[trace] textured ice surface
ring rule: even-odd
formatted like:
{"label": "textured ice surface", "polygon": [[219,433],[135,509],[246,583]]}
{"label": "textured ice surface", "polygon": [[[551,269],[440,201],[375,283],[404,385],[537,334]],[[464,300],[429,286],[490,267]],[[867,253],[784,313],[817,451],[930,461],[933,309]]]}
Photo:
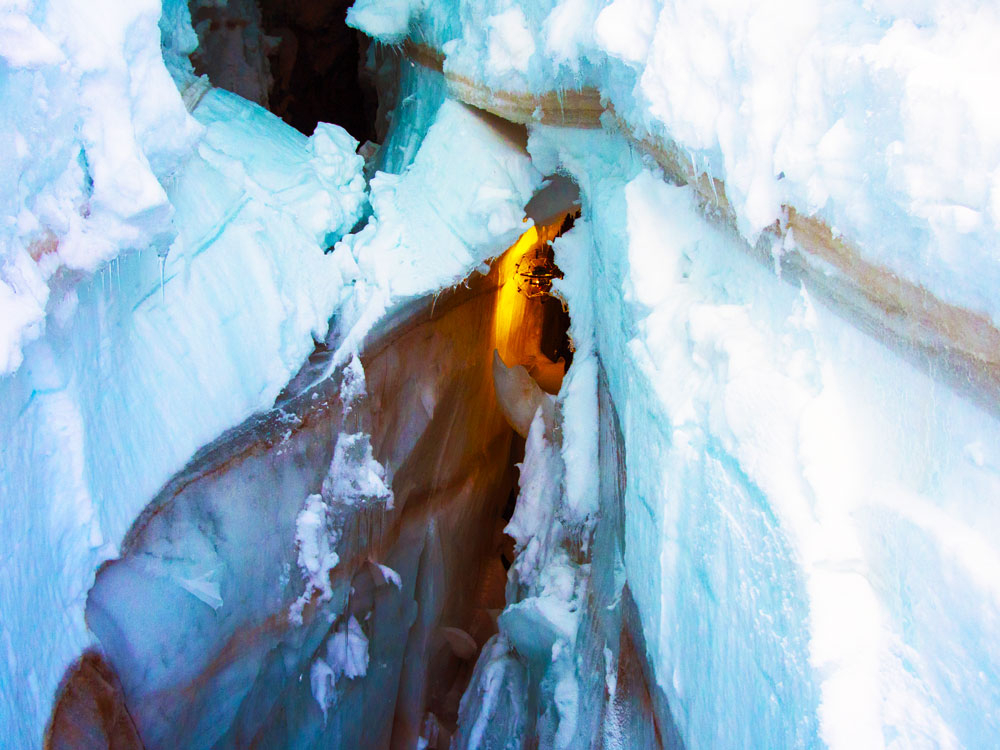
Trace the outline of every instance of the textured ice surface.
{"label": "textured ice surface", "polygon": [[701,222],[687,188],[670,187],[645,169],[611,136],[538,129],[529,145],[539,164],[559,158],[580,182],[594,240],[590,262],[597,346],[622,423],[627,470],[624,537],[627,584],[635,599],[653,668],[687,746],[807,746],[821,741],[833,748],[982,746],[996,743],[1000,728],[994,720],[1000,660],[990,635],[1000,604],[993,594],[1000,570],[989,530],[996,521],[998,426],[995,420],[884,349],[793,287],[779,285],[768,271],[734,250],[734,238]]}
{"label": "textured ice surface", "polygon": [[[596,85],[615,112],[636,131],[675,140],[694,167],[724,181],[742,233],[750,239],[781,217],[782,203],[821,217],[859,246],[867,258],[886,265],[944,299],[982,311],[1000,323],[995,249],[1000,223],[1000,111],[990,93],[992,72],[1000,63],[994,39],[1000,31],[1000,9],[980,3],[916,3],[809,0],[790,9],[785,2],[722,3],[697,0],[549,0],[511,3],[504,0],[452,0],[408,5],[410,34],[446,53],[445,69],[498,89],[537,93]],[[358,27],[378,37],[380,28],[357,15]]]}
{"label": "textured ice surface", "polygon": [[[342,358],[355,351],[372,326],[404,301],[460,283],[489,258],[499,255],[525,230],[523,208],[542,178],[524,151],[523,131],[449,99],[439,104],[439,91],[421,92],[439,106],[427,123],[428,127],[411,164],[400,174],[378,172],[371,180],[370,193],[373,215],[362,230],[349,236],[335,248],[334,256],[357,265],[359,278],[344,313],[351,326],[341,344]],[[397,130],[406,130],[406,120],[396,123]],[[398,136],[389,135],[388,142],[396,144]]]}
{"label": "textured ice surface", "polygon": [[[416,324],[394,329],[390,342],[365,353],[365,395],[345,410],[338,394],[358,393],[356,361],[303,392],[285,396],[281,405],[226,434],[165,486],[131,529],[120,557],[102,568],[87,601],[88,621],[124,686],[130,712],[147,748],[194,747],[387,747],[391,736],[412,747],[424,722],[429,693],[451,670],[443,627],[464,626],[478,587],[481,557],[493,538],[493,523],[509,492],[507,456],[511,433],[494,403],[490,365],[493,300],[486,279],[477,290],[459,290],[430,316],[428,299]],[[334,462],[338,436],[366,434],[393,487],[394,508],[377,495],[362,501],[355,491],[372,467],[368,461]],[[182,583],[213,570],[221,605],[211,606]],[[437,361],[442,367],[404,368],[406,361]],[[342,482],[327,482],[332,464]],[[483,463],[481,456],[495,452],[500,461]]]}
{"label": "textured ice surface", "polygon": [[[25,348],[23,366],[0,382],[0,496],[0,521],[14,543],[7,547],[0,584],[4,615],[0,628],[6,658],[0,660],[0,724],[13,748],[38,745],[53,693],[65,667],[91,639],[83,622],[83,600],[98,563],[114,555],[124,532],[154,492],[200,445],[271,402],[326,330],[329,317],[341,293],[342,276],[333,257],[322,253],[329,236],[338,237],[356,222],[365,195],[360,162],[347,135],[331,127],[307,139],[261,109],[225,92],[212,92],[196,110],[200,140],[168,182],[162,202],[179,231],[162,268],[150,226],[136,225],[134,236],[147,249],[126,254],[89,276],[55,275],[62,302],[53,306],[43,336]],[[178,582],[211,608],[220,606],[217,570],[184,571]],[[45,150],[21,179],[44,167]],[[120,116],[122,105],[108,99],[109,116]],[[176,92],[167,77],[164,100],[173,102]]]}
{"label": "textured ice surface", "polygon": [[112,1],[83,6],[69,0],[42,3],[29,0],[13,0],[0,7],[0,86],[4,91],[0,117],[5,135],[0,146],[0,212],[5,219],[0,232],[0,375],[12,372],[20,364],[23,346],[44,332],[51,287],[55,285],[54,307],[75,272],[90,273],[125,250],[143,248],[166,249],[173,236],[172,211],[164,185],[189,150],[198,128],[187,112],[160,56],[159,0],[140,0],[122,7]]}
{"label": "textured ice surface", "polygon": [[366,676],[369,660],[369,642],[353,614],[327,640],[325,658],[318,658],[313,662],[310,673],[310,682],[313,695],[326,717],[331,702],[335,700],[337,682],[342,678],[353,679]]}
{"label": "textured ice surface", "polygon": [[[613,747],[643,746],[656,725],[691,747],[990,747],[1000,744],[998,423],[737,251],[739,239],[704,224],[686,189],[667,186],[616,135],[533,129],[529,160],[518,131],[447,100],[434,73],[403,63],[395,118],[372,179],[371,221],[324,255],[367,210],[359,156],[342,130],[321,126],[310,140],[232,94],[208,92],[191,118],[176,88],[193,80],[187,57],[195,43],[185,3],[8,0],[0,4],[0,524],[9,536],[0,577],[0,723],[11,746],[36,746],[63,666],[91,640],[81,617],[83,597],[101,560],[113,556],[126,527],[161,483],[223,430],[271,403],[334,312],[343,327],[330,338],[345,365],[362,345],[407,318],[410,300],[460,282],[524,230],[521,210],[545,173],[573,174],[583,193],[584,219],[555,245],[578,350],[552,412],[516,420],[528,435],[519,503],[509,528],[519,544],[499,633],[484,649],[464,700],[459,747],[586,747],[596,735]],[[741,233],[749,239],[780,216],[782,203],[818,215],[867,255],[938,295],[999,318],[1000,132],[991,76],[997,68],[997,8],[967,2],[714,3],[683,0],[357,3],[350,22],[391,43],[410,34],[446,53],[445,69],[491,86],[532,93],[594,85],[635,132],[675,141],[695,167],[725,180]],[[336,738],[345,748],[387,739],[394,710],[402,732],[415,743],[439,730],[422,697],[442,634],[443,582],[464,572],[459,545],[478,541],[460,512],[412,522],[391,556],[356,561],[335,588],[330,577],[343,567],[329,500],[421,496],[418,474],[392,473],[434,455],[429,440],[469,482],[447,477],[458,509],[497,477],[476,471],[465,435],[452,431],[448,379],[400,383],[391,396],[407,418],[383,427],[381,442],[357,424],[337,425],[320,460],[276,429],[263,495],[278,465],[286,503],[264,498],[244,476],[151,521],[147,548],[106,572],[90,622],[141,704],[143,732],[237,745],[259,729],[264,742],[308,746]],[[275,640],[224,647],[233,633],[255,633],[261,613],[291,613],[303,590],[340,621],[316,618],[266,654]],[[492,399],[488,349],[465,364]],[[300,710],[291,723],[262,725],[269,709]],[[453,361],[455,351],[433,339],[427,362]],[[386,371],[414,365],[386,355]],[[394,706],[371,701],[397,689]]]}
{"label": "textured ice surface", "polygon": [[[387,484],[424,496],[424,476],[393,476],[373,459],[373,451],[390,452],[397,470],[427,428],[439,436],[420,451],[448,451],[440,466],[462,467],[462,482],[434,475],[462,497],[497,502],[485,489],[505,475],[505,464],[472,470],[470,460],[483,451],[453,427],[458,411],[436,412],[438,398],[468,390],[471,371],[484,374],[463,417],[476,420],[482,441],[494,439],[482,420],[492,396],[487,339],[479,337],[464,347],[474,364],[455,362],[463,378],[463,388],[413,379],[392,389],[393,402],[379,414],[405,413],[378,445],[353,421],[324,440],[307,443],[330,451],[304,475],[290,463],[277,496],[262,483],[263,498],[253,496],[254,483],[213,487],[214,503],[155,516],[148,532],[150,548],[137,558],[111,568],[92,597],[90,622],[132,697],[140,731],[152,743],[225,741],[238,744],[245,734],[260,731],[277,742],[311,743],[333,736],[350,748],[389,735],[393,706],[369,728],[350,724],[371,695],[392,694],[404,649],[416,649],[402,679],[419,680],[432,654],[423,651],[437,636],[437,609],[450,601],[443,581],[466,581],[476,570],[443,574],[444,557],[457,553],[420,527],[408,533],[399,556],[367,562],[339,553],[338,541],[355,551],[362,542],[360,521],[337,541],[348,506],[363,514],[363,499],[375,499],[383,510],[394,496]],[[359,159],[337,129],[320,127],[309,140],[232,94],[213,90],[195,111],[207,128],[196,155],[177,178],[174,199],[183,230],[166,261],[162,293],[155,258],[143,303],[171,315],[145,339],[153,349],[152,374],[168,366],[188,375],[201,390],[168,380],[163,405],[174,422],[145,426],[153,437],[139,440],[117,423],[111,432],[154,465],[143,470],[143,487],[129,488],[132,505],[112,499],[105,504],[121,517],[112,542],[158,484],[200,443],[271,400],[325,328],[330,312],[336,309],[345,370],[340,396],[347,407],[366,395],[365,378],[353,353],[373,320],[417,297],[463,278],[522,231],[520,210],[539,179],[518,139],[454,103],[431,111],[415,165],[402,176],[415,207],[409,215],[393,205],[372,220],[365,236],[324,255],[320,250],[357,222],[364,199]],[[269,611],[307,617],[301,594],[337,613],[346,587],[356,575],[402,594],[362,628],[380,635],[379,663],[360,686],[335,680],[317,666],[314,692],[310,658],[331,624],[311,620],[288,643],[305,661],[305,688],[314,713],[289,726],[262,724],[256,708],[275,699],[299,707],[303,698],[285,667],[251,647],[222,675],[204,671],[215,648]],[[459,187],[436,179],[431,166],[452,153],[449,138],[461,137],[469,152],[452,167],[467,181]],[[411,619],[412,590],[425,576],[430,577],[412,647],[402,635]],[[260,527],[234,498],[273,502],[290,495]],[[459,328],[465,337],[491,330],[492,299],[478,301],[479,321]],[[78,584],[81,599],[96,561],[90,553],[71,575],[47,577]],[[172,696],[169,688],[196,679],[203,711],[178,708],[192,693]],[[396,707],[403,727],[421,725],[424,705],[408,706],[404,695]],[[211,295],[215,309],[195,290],[222,267],[226,285]],[[229,389],[222,418],[196,406],[206,397],[214,407],[213,388]],[[84,640],[79,637],[53,656],[52,680]],[[429,556],[426,574],[415,574],[425,536],[445,551]],[[452,259],[417,253],[424,240],[453,251]],[[367,246],[390,241],[394,252],[382,259]],[[159,425],[173,452],[154,451]],[[469,511],[463,504],[457,519],[440,518],[442,528],[453,528]],[[464,189],[471,185],[482,192],[471,210]],[[329,573],[344,570],[347,579],[331,589]],[[135,601],[151,591],[159,599],[156,608]],[[454,534],[460,544],[477,544],[478,534]],[[322,711],[336,694],[337,706],[324,725]],[[432,337],[430,344],[450,350],[447,337]],[[289,280],[290,287],[267,286],[271,279]],[[164,341],[175,344],[167,356],[158,354]],[[216,526],[227,529],[220,542],[210,531]],[[490,424],[507,435],[497,413]],[[247,670],[259,670],[259,682],[247,679]],[[180,724],[167,718],[182,714],[191,717]],[[241,389],[251,389],[252,397],[240,402]],[[189,330],[194,342],[178,338]],[[278,444],[277,456],[292,448]]]}

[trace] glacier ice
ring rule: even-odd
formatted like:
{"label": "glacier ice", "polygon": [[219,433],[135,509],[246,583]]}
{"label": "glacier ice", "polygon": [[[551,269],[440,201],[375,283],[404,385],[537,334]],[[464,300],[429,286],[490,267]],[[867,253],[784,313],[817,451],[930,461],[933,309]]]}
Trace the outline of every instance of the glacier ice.
{"label": "glacier ice", "polygon": [[[558,149],[583,188],[585,213],[592,217],[594,252],[628,243],[623,254],[602,253],[623,294],[607,294],[607,276],[590,291],[600,321],[595,340],[615,403],[623,409],[624,446],[628,461],[625,497],[625,571],[654,669],[686,745],[857,746],[932,746],[975,746],[994,733],[983,694],[948,701],[933,658],[911,640],[938,618],[912,613],[917,590],[932,590],[953,565],[969,570],[960,558],[886,557],[887,522],[900,534],[925,504],[993,514],[966,492],[995,482],[993,471],[964,457],[978,435],[996,431],[995,419],[892,356],[876,356],[877,345],[794,287],[771,288],[764,268],[726,253],[734,239],[699,222],[689,190],[667,185],[637,163],[621,159],[621,182],[609,181],[600,134],[572,139],[538,129],[535,149]],[[973,529],[937,534],[923,522],[921,548],[941,550]],[[978,638],[950,640],[948,661],[982,658]]]}
{"label": "glacier ice", "polygon": [[[487,549],[494,532],[490,521],[508,495],[510,431],[494,403],[485,332],[492,324],[492,299],[480,290],[461,290],[457,299],[399,335],[393,346],[365,353],[365,396],[346,411],[338,394],[351,391],[330,378],[287,398],[284,405],[251,420],[217,442],[166,485],[128,533],[121,558],[103,565],[88,598],[86,618],[123,685],[132,717],[147,747],[241,745],[254,741],[292,747],[383,745],[391,736],[417,736],[424,720],[424,701],[407,717],[404,703],[432,690],[434,675],[457,669],[445,632],[468,607],[481,573],[478,549]],[[394,504],[376,493],[360,503],[355,490],[370,478],[371,461],[336,462],[337,441],[355,419],[385,462],[385,476],[392,476]],[[215,610],[177,583],[179,576],[214,569],[222,606]],[[451,367],[431,368],[402,376],[395,359],[432,357],[454,350],[466,352]],[[480,456],[493,451],[501,460],[483,466]],[[332,464],[340,482],[326,482]]]}
{"label": "glacier ice", "polygon": [[[354,3],[345,20],[372,38],[364,64],[379,87],[381,143],[361,146],[334,124],[305,137],[247,98],[267,104],[267,48],[257,3],[232,0],[220,36],[206,35],[225,2],[0,1],[0,112],[7,136],[0,147],[0,524],[6,532],[0,590],[0,745],[57,747],[108,704],[118,719],[98,729],[144,747],[712,748],[743,747],[918,748],[995,747],[1000,739],[1000,654],[993,635],[1000,608],[1000,554],[992,537],[1000,491],[996,240],[1000,218],[1000,132],[990,76],[997,65],[998,10],[978,3],[829,2],[724,4],[693,0],[400,0]],[[498,340],[504,252],[525,232],[569,214],[574,226],[554,239],[554,295],[568,307],[573,365],[548,373]],[[793,260],[821,225],[831,252],[805,270]],[[842,287],[845,264],[869,287]]]}
{"label": "glacier ice", "polygon": [[[327,132],[308,140],[263,110],[220,90],[206,95],[190,120],[166,72],[164,86],[136,89],[153,106],[178,108],[180,115],[148,114],[166,128],[167,143],[150,140],[159,149],[189,147],[182,163],[171,166],[162,198],[176,231],[165,260],[162,290],[159,246],[147,244],[160,220],[148,211],[142,214],[146,249],[123,253],[88,276],[78,271],[30,265],[50,302],[48,316],[31,344],[18,334],[2,341],[3,356],[12,364],[24,354],[20,368],[0,381],[4,438],[0,451],[3,525],[18,542],[4,562],[2,601],[21,603],[6,611],[2,628],[9,655],[0,668],[5,697],[0,703],[0,721],[12,746],[33,746],[41,735],[53,691],[67,664],[91,639],[82,618],[85,591],[98,564],[113,555],[124,533],[153,492],[206,441],[272,401],[325,330],[344,283],[332,256],[322,254],[327,234],[342,235],[355,222],[365,199],[360,159],[341,135]],[[45,201],[49,191],[63,188],[43,182],[55,159],[80,146],[59,131],[32,130],[36,137],[51,138],[52,149],[35,150],[38,156],[7,199]],[[207,570],[184,573],[188,588],[214,600],[212,580]],[[30,287],[21,284],[3,324],[15,321]],[[80,110],[59,118],[50,110],[52,126],[73,129]],[[40,621],[50,622],[52,635],[38,651],[34,646]],[[131,220],[127,205],[107,204],[124,228]],[[8,269],[18,268],[27,254],[16,251]],[[12,93],[25,74],[10,70]],[[67,92],[74,79],[53,74]],[[13,250],[19,241],[17,232],[3,236]],[[196,146],[187,146],[192,133],[201,133]],[[21,127],[32,127],[30,108]],[[93,267],[106,257],[89,255]],[[58,101],[70,102],[76,95],[65,93]],[[34,169],[40,188],[30,187]],[[135,167],[135,178],[151,172]],[[148,11],[154,30],[157,13]]]}

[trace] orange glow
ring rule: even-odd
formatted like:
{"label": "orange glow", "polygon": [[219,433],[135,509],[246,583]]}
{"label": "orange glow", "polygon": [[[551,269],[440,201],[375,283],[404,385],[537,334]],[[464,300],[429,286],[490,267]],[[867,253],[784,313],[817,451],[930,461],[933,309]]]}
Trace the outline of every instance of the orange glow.
{"label": "orange glow", "polygon": [[528,253],[541,247],[555,238],[558,234],[562,224],[562,217],[554,223],[538,227],[532,226],[495,262],[501,284],[497,294],[494,321],[494,344],[505,364],[510,367],[523,363],[530,372],[539,367],[550,369],[554,366],[541,352],[542,301],[538,299],[530,299],[518,291],[516,272],[519,261]]}

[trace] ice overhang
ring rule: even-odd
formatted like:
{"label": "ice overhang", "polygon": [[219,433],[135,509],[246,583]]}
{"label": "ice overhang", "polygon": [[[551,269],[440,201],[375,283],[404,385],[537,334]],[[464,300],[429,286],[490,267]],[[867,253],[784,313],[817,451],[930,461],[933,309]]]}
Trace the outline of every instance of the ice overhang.
{"label": "ice overhang", "polygon": [[[935,379],[940,380],[993,415],[1000,415],[1000,331],[986,314],[948,303],[914,281],[903,278],[889,268],[867,260],[862,248],[840,235],[822,219],[786,204],[781,207],[781,218],[751,242],[742,237],[741,250],[773,270],[786,283],[805,286],[812,295],[850,323],[877,340]],[[740,237],[736,214],[728,199],[724,182],[695,166],[684,148],[666,133],[654,134],[622,117],[596,87],[535,93],[493,89],[465,75],[449,70],[443,52],[410,39],[402,46],[409,60],[444,74],[450,96],[515,123],[582,128],[610,128],[619,131],[637,150],[653,158],[669,183],[691,186],[705,220],[723,226]]]}
{"label": "ice overhang", "polygon": [[537,225],[551,224],[565,215],[580,210],[580,195],[579,188],[573,180],[564,175],[556,174],[546,179],[542,187],[534,194],[525,207],[525,215]]}

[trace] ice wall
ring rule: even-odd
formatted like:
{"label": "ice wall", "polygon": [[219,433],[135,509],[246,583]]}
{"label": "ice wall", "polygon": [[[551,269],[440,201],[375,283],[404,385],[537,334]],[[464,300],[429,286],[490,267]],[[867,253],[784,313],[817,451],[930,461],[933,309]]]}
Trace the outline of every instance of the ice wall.
{"label": "ice wall", "polygon": [[668,185],[617,134],[534,127],[528,145],[536,166],[546,172],[565,170],[581,185],[584,219],[555,243],[557,261],[567,274],[556,288],[570,303],[577,352],[553,416],[538,412],[527,441],[517,508],[507,530],[519,544],[497,637],[484,650],[462,707],[458,748],[583,747],[739,747],[924,748],[993,746],[1000,735],[994,714],[1000,653],[991,647],[1000,559],[990,535],[1000,481],[996,418],[913,366],[739,250],[741,238],[704,221],[691,188]]}
{"label": "ice wall", "polygon": [[[497,638],[483,651],[461,714],[460,746],[622,747],[661,740],[690,746],[985,747],[997,745],[1000,657],[993,645],[1000,560],[991,538],[1000,481],[996,413],[979,410],[947,387],[934,360],[921,372],[738,249],[793,207],[848,235],[868,258],[951,302],[1000,320],[995,288],[1000,150],[988,76],[996,66],[997,10],[972,4],[825,3],[726,5],[691,1],[356,3],[350,22],[393,45],[410,38],[444,55],[444,71],[491,90],[533,95],[592,85],[610,107],[600,131],[532,129],[527,158],[521,131],[448,100],[440,77],[403,58],[392,129],[376,161],[368,206],[353,143],[332,127],[307,140],[248,103],[195,82],[186,56],[195,43],[185,2],[78,5],[8,0],[0,27],[2,115],[11,135],[0,155],[5,225],[0,234],[1,520],[13,540],[4,559],[0,722],[16,746],[36,744],[63,666],[91,640],[80,617],[86,588],[149,497],[200,446],[271,402],[337,313],[328,358],[300,372],[292,398],[423,309],[412,301],[466,279],[522,231],[521,210],[544,174],[567,172],[581,185],[585,219],[556,245],[578,353],[553,414],[533,422],[512,532],[520,548]],[[178,565],[154,533],[129,548],[95,595],[96,624],[135,696],[167,685],[165,704],[145,705],[144,728],[163,743],[203,735],[237,745],[253,732],[284,742],[385,741],[387,712],[371,737],[350,718],[397,680],[402,737],[423,736],[424,651],[440,621],[418,616],[407,647],[417,667],[402,669],[399,643],[385,650],[390,670],[362,658],[362,641],[396,638],[412,601],[433,601],[448,556],[421,534],[400,538],[400,569],[432,572],[401,580],[367,566],[363,585],[394,601],[371,623],[343,606],[347,580],[325,589],[322,564],[299,560],[307,530],[331,524],[322,478],[287,467],[308,445],[259,470],[295,498],[271,507],[281,543],[222,502],[257,509],[258,496],[223,482],[217,496],[151,521],[185,556]],[[283,565],[307,568],[338,622],[312,624],[286,641],[260,641],[221,671],[193,674],[261,612],[285,612],[299,591],[267,575]],[[670,186],[618,131],[668,142],[726,184],[737,231],[707,223],[688,188]],[[435,385],[407,393],[409,413],[373,451],[389,467],[414,446],[406,437],[447,400]],[[184,613],[167,645],[155,636],[163,611],[134,604],[147,583]],[[298,707],[305,736],[257,719],[265,707]],[[188,724],[170,724],[189,682],[207,702]],[[200,530],[217,517],[245,543],[231,547]],[[317,535],[311,559],[341,560]],[[155,662],[159,646],[176,649],[170,668]],[[272,687],[302,677],[275,701]],[[366,227],[336,244],[368,212]]]}
{"label": "ice wall", "polygon": [[[995,67],[996,12],[973,4],[830,3],[727,5],[686,2],[356,3],[349,21],[386,41],[408,40],[437,55],[456,92],[470,91],[522,116],[531,103],[585,86],[598,90],[605,108],[601,129],[590,133],[531,126],[530,152],[541,173],[569,172],[583,187],[585,224],[566,237],[559,263],[583,253],[588,273],[562,288],[575,316],[599,320],[592,346],[621,422],[626,485],[623,510],[624,597],[634,602],[642,651],[685,746],[975,747],[995,744],[996,654],[988,644],[995,617],[996,546],[989,538],[998,488],[995,403],[978,408],[944,384],[957,380],[945,358],[925,360],[922,373],[905,362],[917,347],[878,345],[864,333],[869,322],[831,311],[802,287],[780,281],[780,247],[772,248],[774,269],[750,260],[740,249],[793,208],[843,233],[866,259],[950,303],[981,314],[985,337],[996,323],[998,131],[982,73]],[[509,627],[480,660],[461,735],[464,746],[500,747],[512,725],[547,746],[572,746],[558,727],[577,699],[558,650],[572,649],[587,665],[587,640],[564,628],[549,660],[518,640],[515,612],[534,607],[533,627],[558,631],[563,616],[538,614],[542,589],[509,589]],[[534,441],[543,471],[526,459],[526,478],[553,472],[564,479],[542,494],[528,478],[520,499],[541,527],[519,543],[540,571],[572,543],[565,524],[584,493],[574,467],[550,456],[556,445],[567,461],[584,462],[593,454],[585,428]],[[648,136],[724,183],[736,231],[708,222],[690,189],[673,186],[628,144]],[[572,378],[581,400],[556,414],[556,428],[592,411],[591,388]],[[552,599],[592,613],[587,580]],[[613,563],[584,555],[592,576],[614,581]],[[524,697],[527,717],[507,715],[513,695]],[[609,680],[605,697],[614,715],[615,689]],[[599,518],[612,512],[602,494]],[[993,367],[995,346],[980,364]]]}
{"label": "ice wall", "polygon": [[[345,747],[380,746],[396,735],[416,741],[433,698],[425,695],[456,667],[443,657],[442,625],[468,627],[468,590],[476,581],[479,555],[492,544],[497,503],[506,499],[508,427],[493,405],[491,365],[494,280],[483,260],[499,253],[523,228],[519,211],[538,182],[520,134],[431,92],[419,107],[429,115],[421,121],[401,120],[408,136],[417,139],[404,174],[372,180],[372,216],[365,230],[316,256],[316,264],[276,262],[271,274],[312,274],[309,283],[295,275],[288,312],[268,307],[267,289],[247,289],[262,300],[242,303],[275,321],[307,318],[317,305],[302,293],[326,294],[323,323],[332,308],[335,322],[318,357],[283,391],[276,410],[226,435],[162,491],[135,524],[118,560],[104,567],[88,603],[88,621],[124,687],[130,711],[147,746],[243,745],[250,738],[303,748],[337,740]],[[357,220],[361,207],[359,160],[331,127],[306,140],[234,95],[215,90],[204,96],[195,112],[208,126],[206,137],[177,185],[177,208],[187,219],[180,237],[200,259],[226,241],[270,243],[289,260],[287,244],[303,233],[329,244]],[[348,430],[336,388],[342,370],[363,347],[369,371],[365,425],[373,443],[360,467],[377,466],[382,486],[392,483],[395,515],[365,508],[363,490],[353,507],[343,487],[373,483],[347,479]],[[461,289],[476,312],[457,314],[441,289],[479,269],[472,292]],[[167,258],[164,296],[149,293],[150,304],[162,304],[179,278],[194,284],[203,274],[182,268],[171,275],[174,251]],[[195,377],[227,362],[184,340]],[[345,668],[337,643],[362,653],[360,632],[372,646],[368,669],[359,655]],[[387,343],[428,316],[446,323],[421,327],[383,352]],[[410,373],[405,362],[438,362],[439,366]],[[217,208],[221,225],[198,213],[197,208]],[[435,167],[456,173],[454,181],[439,180]],[[374,569],[396,586],[371,583]],[[264,223],[272,208],[287,222]],[[208,339],[204,347],[226,347],[228,339]],[[242,355],[247,366],[259,371],[264,364]],[[289,377],[272,366],[278,387]],[[373,715],[371,724],[355,721],[362,711]],[[399,680],[410,686],[392,701]],[[277,387],[256,396],[272,400]],[[304,591],[298,568],[309,573]],[[441,254],[420,253],[431,245]]]}
{"label": "ice wall", "polygon": [[[470,604],[494,533],[492,521],[507,495],[510,430],[494,405],[488,355],[493,299],[486,279],[480,289],[460,292],[431,313],[425,304],[417,321],[404,323],[357,361],[307,391],[287,396],[280,407],[225,435],[164,487],[130,531],[120,558],[102,568],[87,603],[88,621],[123,684],[128,708],[146,748],[279,747],[414,747],[432,691],[450,667],[441,626],[469,627]],[[409,370],[400,361],[435,361],[441,366]]]}
{"label": "ice wall", "polygon": [[407,37],[445,54],[444,70],[495,90],[539,94],[595,86],[614,115],[636,133],[675,143],[696,169],[724,181],[742,234],[753,243],[760,231],[782,218],[786,204],[806,215],[817,215],[860,246],[867,259],[886,266],[950,302],[981,311],[1000,322],[1000,307],[991,289],[996,278],[994,243],[1000,224],[1000,130],[988,80],[998,63],[996,46],[990,42],[1000,29],[1000,11],[980,3],[809,1],[790,9],[782,2],[730,4],[688,0],[552,0],[528,3],[470,0],[378,3],[361,0],[352,9],[349,21],[368,33],[391,42]]}
{"label": "ice wall", "polygon": [[600,321],[595,342],[621,419],[626,459],[624,542],[627,585],[635,599],[654,672],[686,746],[960,747],[992,745],[1000,732],[993,718],[998,654],[988,645],[998,603],[993,594],[999,562],[990,534],[998,485],[997,420],[917,370],[811,299],[804,290],[780,284],[770,271],[734,251],[738,239],[702,221],[688,188],[669,186],[630,155],[627,146],[613,136],[538,129],[529,144],[538,166],[565,168],[580,182],[592,230],[590,295]]}
{"label": "ice wall", "polygon": [[[0,593],[3,605],[0,720],[6,747],[38,746],[62,671],[92,639],[83,621],[83,602],[99,562],[115,555],[123,534],[156,489],[202,445],[246,416],[270,404],[325,331],[344,282],[336,259],[322,251],[354,225],[361,213],[365,187],[353,140],[337,128],[323,129],[309,140],[259,108],[223,91],[209,92],[190,119],[159,54],[158,6],[133,5],[98,16],[50,3],[44,9],[12,10],[5,33],[27,34],[22,58],[10,58],[19,47],[3,44],[8,63],[1,72],[11,105],[2,107],[13,137],[4,141],[21,154],[3,159],[8,217],[2,264],[13,291],[0,317],[6,326],[36,302],[32,326],[6,332],[2,346],[9,373],[1,379],[0,518],[8,536]],[[33,60],[47,35],[65,46],[55,62]],[[35,259],[30,238],[44,226],[51,231],[43,252]]]}

